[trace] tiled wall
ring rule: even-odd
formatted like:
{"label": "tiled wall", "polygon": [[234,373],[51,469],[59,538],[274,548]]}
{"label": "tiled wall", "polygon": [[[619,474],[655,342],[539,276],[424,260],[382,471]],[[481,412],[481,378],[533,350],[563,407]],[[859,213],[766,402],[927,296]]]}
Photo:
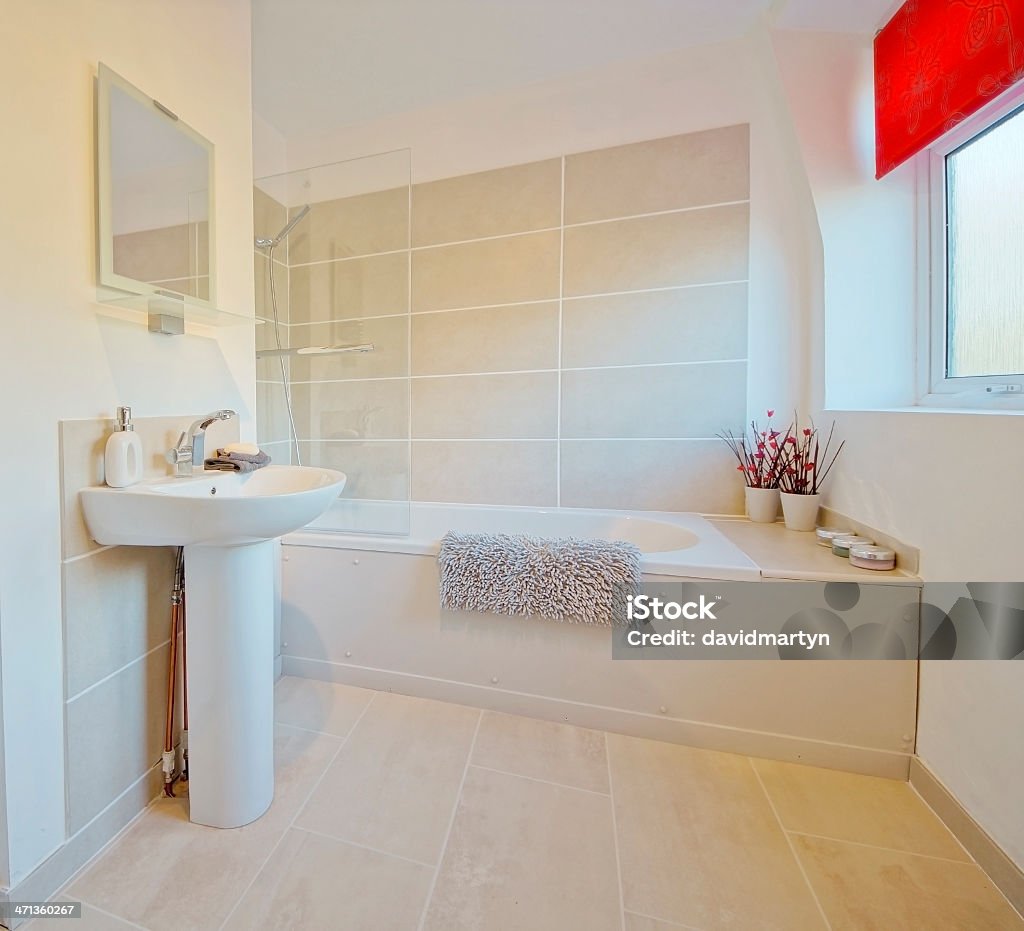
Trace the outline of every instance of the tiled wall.
{"label": "tiled wall", "polygon": [[[62,516],[62,565],[64,646],[67,825],[69,837],[79,831],[123,793],[135,792],[139,810],[158,793],[162,780],[159,764],[162,749],[167,669],[170,639],[170,598],[173,579],[174,549],[165,547],[102,547],[91,539],[80,508],[78,492],[83,487],[103,484],[103,451],[114,422],[103,419],[61,421],[60,426]],[[143,445],[147,475],[165,475],[169,468],[163,456],[194,417],[136,418],[136,428]],[[211,425],[207,435],[211,447],[238,439],[238,420]]]}
{"label": "tiled wall", "polygon": [[[288,281],[287,337],[293,347],[331,342],[374,342],[378,350],[370,355],[321,357],[294,362],[290,374],[298,429],[307,461],[337,467],[350,474],[349,495],[452,502],[741,512],[741,486],[716,431],[740,428],[746,419],[747,293],[749,240],[749,131],[743,124],[413,185],[408,215],[405,188],[318,203],[294,233],[277,282]],[[260,439],[271,443],[288,437],[278,374],[260,365]],[[285,209],[257,193],[257,221],[267,229],[283,225]],[[411,441],[411,475],[406,478],[407,437]],[[259,257],[256,277],[265,276],[267,259]]]}
{"label": "tiled wall", "polygon": [[113,237],[113,267],[117,274],[153,284],[157,287],[206,300],[210,299],[209,258],[209,227],[206,221],[120,234]]}

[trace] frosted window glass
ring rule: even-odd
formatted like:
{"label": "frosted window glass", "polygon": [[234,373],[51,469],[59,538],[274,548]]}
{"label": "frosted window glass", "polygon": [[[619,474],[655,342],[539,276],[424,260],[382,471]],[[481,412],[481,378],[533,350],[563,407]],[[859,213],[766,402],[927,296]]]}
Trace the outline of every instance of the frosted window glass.
{"label": "frosted window glass", "polygon": [[946,157],[948,297],[947,377],[1024,374],[1024,111],[1018,111],[993,128]]}

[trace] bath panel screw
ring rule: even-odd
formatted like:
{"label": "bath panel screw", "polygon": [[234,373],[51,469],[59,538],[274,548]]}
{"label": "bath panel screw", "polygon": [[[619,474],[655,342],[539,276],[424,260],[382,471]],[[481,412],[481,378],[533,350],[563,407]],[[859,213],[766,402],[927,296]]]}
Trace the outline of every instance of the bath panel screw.
{"label": "bath panel screw", "polygon": [[661,707],[660,705],[659,712],[662,714],[666,714],[668,710],[666,706],[662,705]]}
{"label": "bath panel screw", "polygon": [[352,562],[353,565],[358,565],[360,564],[360,560],[358,559],[354,559]]}
{"label": "bath panel screw", "polygon": [[352,656],[352,652],[350,651],[346,651],[345,654],[346,657],[350,657]]}
{"label": "bath panel screw", "polygon": [[494,684],[498,684],[500,678],[496,676],[492,676],[491,679],[491,683]]}

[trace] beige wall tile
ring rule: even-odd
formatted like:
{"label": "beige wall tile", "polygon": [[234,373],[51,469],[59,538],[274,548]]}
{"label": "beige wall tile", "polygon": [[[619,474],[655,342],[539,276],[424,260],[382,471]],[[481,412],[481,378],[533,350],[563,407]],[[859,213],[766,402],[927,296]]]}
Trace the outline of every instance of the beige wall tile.
{"label": "beige wall tile", "polygon": [[440,931],[455,929],[516,928],[543,931],[622,929],[610,801],[599,795],[470,767],[429,908],[424,928]]}
{"label": "beige wall tile", "polygon": [[685,362],[721,359],[746,359],[748,352],[747,308],[747,284],[726,284],[711,286],[573,299],[564,301],[562,321],[562,360],[566,367]]}
{"label": "beige wall tile", "polygon": [[605,738],[602,732],[559,723],[485,711],[477,737],[471,761],[476,765],[592,791],[605,793],[609,791]]}
{"label": "beige wall tile", "polygon": [[566,440],[561,443],[562,505],[569,507],[612,508],[732,514],[741,514],[744,508],[742,483],[736,476],[735,465],[727,448],[719,440],[587,441]]}
{"label": "beige wall tile", "polygon": [[562,436],[566,438],[591,437],[688,437],[711,438],[719,431],[727,428],[740,433],[745,419],[746,403],[746,363],[709,363],[691,365],[592,369],[564,372],[562,378]]}
{"label": "beige wall tile", "polygon": [[129,233],[113,236],[113,266],[115,273],[140,281],[151,282],[192,277],[196,272],[190,250],[190,238],[188,224]]}
{"label": "beige wall tile", "polygon": [[295,420],[300,439],[315,440],[400,439],[408,436],[408,383],[406,379],[379,379],[366,381],[300,383],[291,386]]}
{"label": "beige wall tile", "polygon": [[282,204],[258,187],[254,186],[253,193],[254,228],[254,238],[261,238],[272,239],[285,225],[287,218],[287,210]]}
{"label": "beige wall tile", "polygon": [[379,692],[298,818],[295,825],[431,865],[438,863],[480,712],[470,708]]}
{"label": "beige wall tile", "polygon": [[413,442],[413,500],[460,503],[535,506],[553,506],[556,502],[557,462],[555,442],[487,442]]}
{"label": "beige wall tile", "polygon": [[70,698],[170,639],[170,598],[173,585],[174,548],[125,546],[106,550],[86,558],[66,563],[63,568],[64,606],[64,643],[66,694]]}
{"label": "beige wall tile", "polygon": [[256,412],[257,436],[260,443],[268,443],[290,439],[290,431],[284,390],[281,383],[258,382],[256,386]]}
{"label": "beige wall tile", "polygon": [[[270,263],[267,257],[259,252],[254,252],[255,308],[256,316],[266,320],[273,320],[273,315],[270,288]],[[289,274],[287,266],[274,258],[274,283],[277,297],[278,319],[283,323],[289,323]]]}
{"label": "beige wall tile", "polygon": [[347,478],[341,497],[384,500],[404,500],[408,498],[410,486],[409,467],[410,455],[408,441],[370,442],[353,441],[349,442],[300,443],[303,464],[335,469],[344,473]]}
{"label": "beige wall tile", "polygon": [[402,376],[408,374],[408,344],[409,318],[404,314],[399,316],[368,319],[359,319],[290,327],[290,337],[294,347],[321,346],[348,346],[372,344],[374,348],[371,352],[304,356],[294,356],[291,361],[291,376],[294,381],[317,380],[335,380]]}
{"label": "beige wall tile", "polygon": [[234,831],[213,829],[188,821],[188,797],[159,798],[106,853],[70,885],[68,895],[83,900],[155,931],[202,931],[220,927],[252,880],[337,751],[339,739],[278,726],[275,732],[275,796],[269,811],[256,821]]}
{"label": "beige wall tile", "polygon": [[898,928],[919,928],[931,931],[1007,931],[1024,928],[1024,922],[976,865],[796,835],[791,839],[833,931],[887,931]]}
{"label": "beige wall tile", "polygon": [[557,429],[558,377],[554,372],[501,375],[477,375],[412,379],[413,437],[427,439],[480,439],[555,438]]}
{"label": "beige wall tile", "polygon": [[557,230],[418,250],[412,256],[413,276],[412,311],[442,310],[551,299],[559,296],[560,237]]}
{"label": "beige wall tile", "polygon": [[374,695],[373,691],[329,682],[286,676],[275,684],[275,720],[279,723],[307,730],[317,731],[339,737],[346,737],[356,723]]}
{"label": "beige wall tile", "polygon": [[564,294],[572,296],[741,280],[748,277],[749,226],[748,205],[736,205],[566,228],[564,248]]}
{"label": "beige wall tile", "polygon": [[[295,228],[288,238],[288,265],[408,249],[409,192],[407,187],[401,187],[311,204],[312,210]],[[292,208],[289,215],[294,216],[299,208]]]}
{"label": "beige wall tile", "polygon": [[61,461],[62,507],[62,542],[63,558],[70,558],[100,547],[92,538],[85,523],[79,500],[79,491],[83,488],[104,484],[104,456],[106,441],[113,428],[113,419],[62,420],[59,425]]}
{"label": "beige wall tile", "polygon": [[412,191],[412,245],[419,246],[461,241],[555,227],[559,225],[561,212],[561,159],[550,159],[414,185]]}
{"label": "beige wall tile", "polygon": [[391,254],[304,266],[292,266],[289,271],[290,289],[289,302],[291,324],[407,313],[409,304],[408,285],[408,253]]}
{"label": "beige wall tile", "polygon": [[625,909],[701,928],[725,927],[769,929],[824,928],[823,921],[750,763],[743,757],[610,734],[608,742]]}
{"label": "beige wall tile", "polygon": [[170,648],[164,646],[66,704],[66,777],[69,833],[73,833],[85,825],[159,760],[162,749],[167,668]]}
{"label": "beige wall tile", "polygon": [[749,195],[749,127],[744,124],[626,145],[567,156],[565,172],[565,222],[569,224],[748,199]]}
{"label": "beige wall tile", "polygon": [[968,856],[950,832],[906,783],[869,776],[766,760],[755,760],[754,765],[786,830],[823,836],[953,859],[969,860]]}
{"label": "beige wall tile", "polygon": [[417,314],[412,316],[412,374],[423,375],[557,368],[558,363],[558,303],[553,301],[533,304],[483,308],[443,313]]}
{"label": "beige wall tile", "polygon": [[431,887],[433,872],[431,868],[291,828],[266,864],[225,927],[229,931],[251,931],[256,928],[331,929],[411,929],[416,927]]}

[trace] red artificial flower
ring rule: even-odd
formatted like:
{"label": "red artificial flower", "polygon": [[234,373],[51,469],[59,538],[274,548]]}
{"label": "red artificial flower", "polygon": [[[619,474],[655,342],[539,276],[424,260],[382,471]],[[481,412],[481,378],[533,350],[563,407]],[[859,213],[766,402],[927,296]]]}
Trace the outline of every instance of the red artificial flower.
{"label": "red artificial flower", "polygon": [[767,415],[769,418],[773,417],[775,412],[773,409],[769,409],[768,411],[767,409]]}
{"label": "red artificial flower", "polygon": [[804,467],[806,471],[809,471],[814,469],[815,465],[813,462],[807,462]]}
{"label": "red artificial flower", "polygon": [[803,428],[803,432],[802,430],[804,436],[810,436],[813,432],[811,428]]}
{"label": "red artificial flower", "polygon": [[797,441],[796,442],[796,438],[792,436],[788,436],[785,441],[786,443],[795,445]]}

